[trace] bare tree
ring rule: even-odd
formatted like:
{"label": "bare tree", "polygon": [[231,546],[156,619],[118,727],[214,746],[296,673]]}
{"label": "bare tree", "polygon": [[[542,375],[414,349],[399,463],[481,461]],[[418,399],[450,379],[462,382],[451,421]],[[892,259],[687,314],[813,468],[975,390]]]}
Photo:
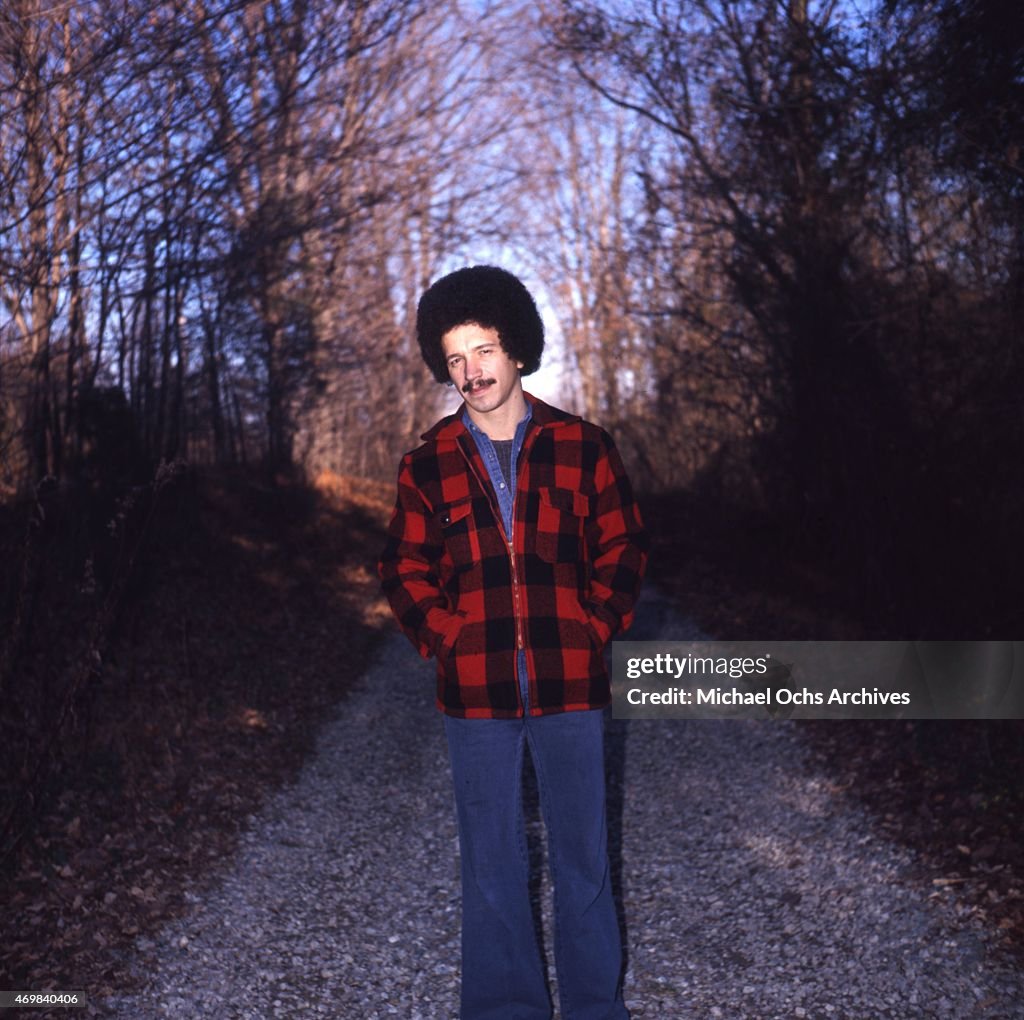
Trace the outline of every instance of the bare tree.
{"label": "bare tree", "polygon": [[499,248],[508,236],[510,206],[523,181],[519,168],[504,158],[506,138],[515,130],[518,111],[497,60],[496,43],[512,15],[506,11],[479,11],[475,5],[437,5],[373,54],[375,69],[360,76],[369,83],[379,82],[363,112],[366,134],[374,140],[372,155],[353,166],[352,188],[374,200],[365,202],[344,238],[344,248],[325,246],[321,264],[323,335],[330,338],[318,363],[318,387],[305,417],[303,462],[313,474],[325,469],[391,477],[397,453],[415,443],[420,432],[437,415],[439,389],[426,372],[414,343],[414,309],[420,293],[452,260],[464,261],[475,247]]}
{"label": "bare tree", "polygon": [[105,70],[122,29],[119,11],[96,4],[65,4],[53,9],[34,0],[17,0],[0,10],[0,301],[10,317],[0,355],[3,360],[9,428],[23,440],[9,449],[4,471],[8,485],[26,474],[36,478],[62,469],[66,437],[78,387],[78,376],[87,360],[84,307],[83,231],[89,216],[89,123],[94,83]]}

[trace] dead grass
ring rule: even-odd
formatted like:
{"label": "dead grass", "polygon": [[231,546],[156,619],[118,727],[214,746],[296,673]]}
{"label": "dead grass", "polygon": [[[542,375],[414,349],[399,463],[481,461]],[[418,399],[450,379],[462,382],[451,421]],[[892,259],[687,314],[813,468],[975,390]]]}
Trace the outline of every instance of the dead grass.
{"label": "dead grass", "polygon": [[[921,880],[935,897],[958,896],[980,922],[995,931],[1004,946],[1024,959],[1024,744],[1024,721],[804,721],[796,723],[818,766],[832,778],[836,796],[853,797],[869,810],[874,824],[889,838],[913,848],[919,857]],[[644,509],[654,537],[651,574],[673,596],[681,611],[692,615],[709,635],[725,640],[849,640],[908,637],[919,614],[889,615],[881,632],[876,620],[860,618],[849,594],[848,579],[800,549],[791,537],[759,531],[756,522],[731,521],[706,513],[677,495],[648,500]],[[943,597],[941,592],[921,591],[922,601]]]}
{"label": "dead grass", "polygon": [[[185,909],[185,891],[201,889],[232,851],[240,828],[269,792],[294,775],[309,752],[326,711],[343,701],[349,682],[361,673],[388,619],[376,582],[374,558],[382,544],[386,505],[371,486],[339,480],[329,491],[266,487],[247,475],[194,476],[161,506],[103,664],[32,813],[30,830],[0,876],[0,943],[3,947],[2,988],[82,988],[97,994],[124,989],[132,979],[124,963],[131,942]],[[24,657],[25,669],[66,668],[65,656],[51,654],[59,642],[57,615],[43,613]]]}

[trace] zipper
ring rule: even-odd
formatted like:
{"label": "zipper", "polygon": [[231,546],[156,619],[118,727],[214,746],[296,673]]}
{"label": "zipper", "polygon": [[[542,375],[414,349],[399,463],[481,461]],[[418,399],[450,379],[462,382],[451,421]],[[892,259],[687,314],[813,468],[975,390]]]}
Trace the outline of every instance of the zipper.
{"label": "zipper", "polygon": [[[509,558],[513,597],[513,613],[516,634],[515,677],[515,688],[518,700],[525,711],[520,690],[518,669],[519,655],[525,648],[522,620],[521,603],[514,548],[514,533],[517,505],[519,497],[518,480],[518,460],[513,466],[515,477],[513,493],[512,523],[511,534],[506,535],[500,505],[495,504],[496,496],[492,496],[492,488],[488,481],[482,479],[476,468],[473,457],[459,441],[459,447],[471,470],[484,491],[499,531],[502,535]],[[524,453],[531,434],[527,431],[520,454]]]}

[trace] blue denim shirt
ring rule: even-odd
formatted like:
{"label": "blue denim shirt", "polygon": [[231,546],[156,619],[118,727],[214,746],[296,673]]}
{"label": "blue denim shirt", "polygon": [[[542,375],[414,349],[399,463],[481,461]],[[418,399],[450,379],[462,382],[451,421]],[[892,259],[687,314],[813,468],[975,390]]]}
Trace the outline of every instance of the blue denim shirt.
{"label": "blue denim shirt", "polygon": [[[497,496],[507,540],[512,541],[514,524],[513,514],[518,473],[518,458],[523,446],[528,425],[532,417],[532,407],[527,399],[525,416],[518,423],[513,441],[511,463],[516,478],[506,483],[492,440],[472,421],[467,409],[463,411],[462,421],[473,437],[486,467],[493,488]],[[517,659],[517,673],[525,714],[529,707],[529,693],[525,654],[525,650],[520,650]]]}

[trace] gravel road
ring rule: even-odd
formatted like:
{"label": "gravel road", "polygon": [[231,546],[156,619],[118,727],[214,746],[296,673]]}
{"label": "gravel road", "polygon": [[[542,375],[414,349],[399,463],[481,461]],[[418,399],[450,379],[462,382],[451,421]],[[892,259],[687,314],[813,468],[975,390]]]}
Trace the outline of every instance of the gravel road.
{"label": "gravel road", "polygon": [[[951,889],[938,893],[913,875],[913,854],[874,833],[869,817],[811,767],[792,723],[721,721],[610,721],[608,743],[613,862],[619,883],[629,953],[625,998],[635,1020],[773,1020],[777,1018],[1006,1020],[1024,1017],[1024,975],[968,918]],[[457,842],[441,719],[433,706],[433,664],[425,662],[396,634],[324,728],[318,749],[294,785],[275,793],[251,824],[211,894],[193,897],[191,914],[137,944],[134,968],[143,977],[142,991],[94,1003],[97,1016],[121,1018],[235,1018],[310,1017],[444,1019],[456,1016],[459,918]],[[648,592],[633,639],[686,639],[697,635],[666,603]],[[540,829],[533,821],[540,923],[547,941],[551,930],[547,883],[540,865]]]}

